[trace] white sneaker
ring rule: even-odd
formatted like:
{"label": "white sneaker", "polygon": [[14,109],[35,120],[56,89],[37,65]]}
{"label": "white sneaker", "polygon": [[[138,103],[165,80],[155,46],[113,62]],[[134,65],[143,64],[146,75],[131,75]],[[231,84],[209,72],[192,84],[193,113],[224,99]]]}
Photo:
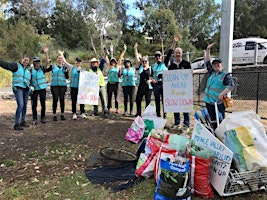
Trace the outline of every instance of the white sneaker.
{"label": "white sneaker", "polygon": [[76,113],[74,113],[72,119],[75,120],[77,119],[77,117]]}
{"label": "white sneaker", "polygon": [[79,116],[83,119],[87,118],[86,114],[84,113],[83,113]]}

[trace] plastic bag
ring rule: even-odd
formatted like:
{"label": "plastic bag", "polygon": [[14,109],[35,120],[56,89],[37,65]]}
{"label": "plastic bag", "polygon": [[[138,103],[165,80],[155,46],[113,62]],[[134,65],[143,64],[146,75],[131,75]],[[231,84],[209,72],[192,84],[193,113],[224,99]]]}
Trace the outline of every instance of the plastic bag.
{"label": "plastic bag", "polygon": [[267,160],[267,145],[266,147],[267,142],[267,138],[266,131],[264,126],[260,121],[260,117],[253,111],[245,111],[241,112],[235,112],[230,114],[224,119],[216,130],[215,132],[217,137],[225,144],[225,135],[224,133],[230,130],[235,129],[239,127],[247,127],[250,133],[251,137],[253,141],[253,145],[256,151],[261,154],[264,158],[264,160]]}
{"label": "plastic bag", "polygon": [[125,136],[125,139],[129,141],[134,143],[138,143],[143,137],[144,131],[145,126],[144,121],[142,118],[143,117],[137,116],[134,121],[131,125],[131,126],[128,130]]}
{"label": "plastic bag", "polygon": [[154,196],[154,200],[171,200],[190,199],[190,190],[188,186],[189,184],[189,170],[190,162],[187,158],[183,158],[183,157],[178,156],[171,160],[167,159],[166,160],[162,159],[160,161],[161,172],[159,178]]}
{"label": "plastic bag", "polygon": [[213,198],[214,196],[209,180],[210,178],[210,166],[212,158],[213,152],[206,149],[201,148],[197,146],[192,141],[188,147],[188,151],[187,153],[190,160],[190,168],[191,174],[190,172],[191,188],[191,192],[196,195],[205,198]]}
{"label": "plastic bag", "polygon": [[155,163],[156,162],[157,154],[162,143],[160,140],[149,135],[145,148],[144,152],[141,153],[136,166],[136,170],[135,172],[137,176],[142,177],[149,177],[153,176]]}
{"label": "plastic bag", "polygon": [[156,108],[154,102],[151,102],[146,108],[143,114],[143,117],[144,121],[146,119],[153,120],[154,122],[154,128],[157,129],[163,129],[167,121],[168,120],[160,117],[157,117],[156,110]]}
{"label": "plastic bag", "polygon": [[145,128],[143,137],[147,137],[152,129],[154,129],[154,121],[152,120],[146,119],[144,120],[145,126]]}

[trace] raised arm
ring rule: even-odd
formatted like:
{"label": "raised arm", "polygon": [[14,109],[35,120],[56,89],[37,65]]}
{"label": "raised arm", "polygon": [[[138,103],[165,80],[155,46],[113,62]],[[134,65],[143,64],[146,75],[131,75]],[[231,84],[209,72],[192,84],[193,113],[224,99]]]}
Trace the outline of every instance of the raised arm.
{"label": "raised arm", "polygon": [[120,55],[117,63],[117,65],[120,69],[122,66],[122,60],[125,54],[127,49],[127,45],[125,43],[124,45],[124,49]]}
{"label": "raised arm", "polygon": [[47,46],[43,48],[44,53],[45,51],[46,56],[45,65],[44,63],[45,68],[47,68],[49,63],[50,63],[51,59],[49,57],[49,53],[48,55],[49,49]]}
{"label": "raised arm", "polygon": [[207,46],[205,57],[205,61],[210,61],[210,49],[217,43],[215,42],[212,43]]}
{"label": "raised arm", "polygon": [[138,68],[139,67],[141,63],[141,59],[139,54],[138,51],[138,44],[137,41],[134,45],[134,51],[137,64]]}
{"label": "raised arm", "polygon": [[179,35],[174,35],[173,41],[171,46],[168,52],[166,57],[164,59],[164,63],[168,68],[168,65],[171,55],[173,52],[175,48],[177,43],[178,43],[180,38]]}

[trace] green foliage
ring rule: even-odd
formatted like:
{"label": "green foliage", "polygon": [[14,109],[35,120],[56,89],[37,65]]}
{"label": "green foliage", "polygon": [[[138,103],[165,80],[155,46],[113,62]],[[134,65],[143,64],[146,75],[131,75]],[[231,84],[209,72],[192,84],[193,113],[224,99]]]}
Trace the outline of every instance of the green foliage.
{"label": "green foliage", "polygon": [[9,71],[5,70],[1,68],[0,69],[0,87],[3,87],[10,86],[12,82],[12,73]]}
{"label": "green foliage", "polygon": [[235,3],[235,17],[234,34],[234,38],[240,38],[252,36],[259,36],[265,38],[267,38],[267,26],[266,22],[267,14],[267,1],[265,0],[236,0]]}
{"label": "green foliage", "polygon": [[0,56],[1,58],[5,58],[9,60],[15,61],[20,59],[23,55],[27,55],[31,57],[33,57],[36,53],[40,51],[39,40],[39,35],[35,33],[34,29],[31,25],[27,25],[24,21],[20,21],[15,24],[11,24],[7,25],[4,21],[2,26],[6,28],[4,28],[2,33],[1,33],[3,37],[0,38],[0,44],[2,44],[3,48],[3,49],[6,53],[2,56],[1,54]]}

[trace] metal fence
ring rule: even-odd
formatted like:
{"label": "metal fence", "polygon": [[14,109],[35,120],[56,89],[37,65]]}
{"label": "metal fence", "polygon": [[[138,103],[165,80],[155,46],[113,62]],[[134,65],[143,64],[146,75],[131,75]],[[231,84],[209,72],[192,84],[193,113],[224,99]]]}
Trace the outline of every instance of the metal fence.
{"label": "metal fence", "polygon": [[[236,86],[234,91],[232,92],[232,96],[234,100],[234,106],[230,108],[226,108],[228,112],[243,111],[252,110],[256,112],[262,119],[267,119],[267,66],[257,66],[245,67],[245,66],[237,69],[233,69],[232,76]],[[205,73],[195,73],[193,79],[194,105],[205,106],[205,104],[203,101],[204,91],[209,74]]]}

